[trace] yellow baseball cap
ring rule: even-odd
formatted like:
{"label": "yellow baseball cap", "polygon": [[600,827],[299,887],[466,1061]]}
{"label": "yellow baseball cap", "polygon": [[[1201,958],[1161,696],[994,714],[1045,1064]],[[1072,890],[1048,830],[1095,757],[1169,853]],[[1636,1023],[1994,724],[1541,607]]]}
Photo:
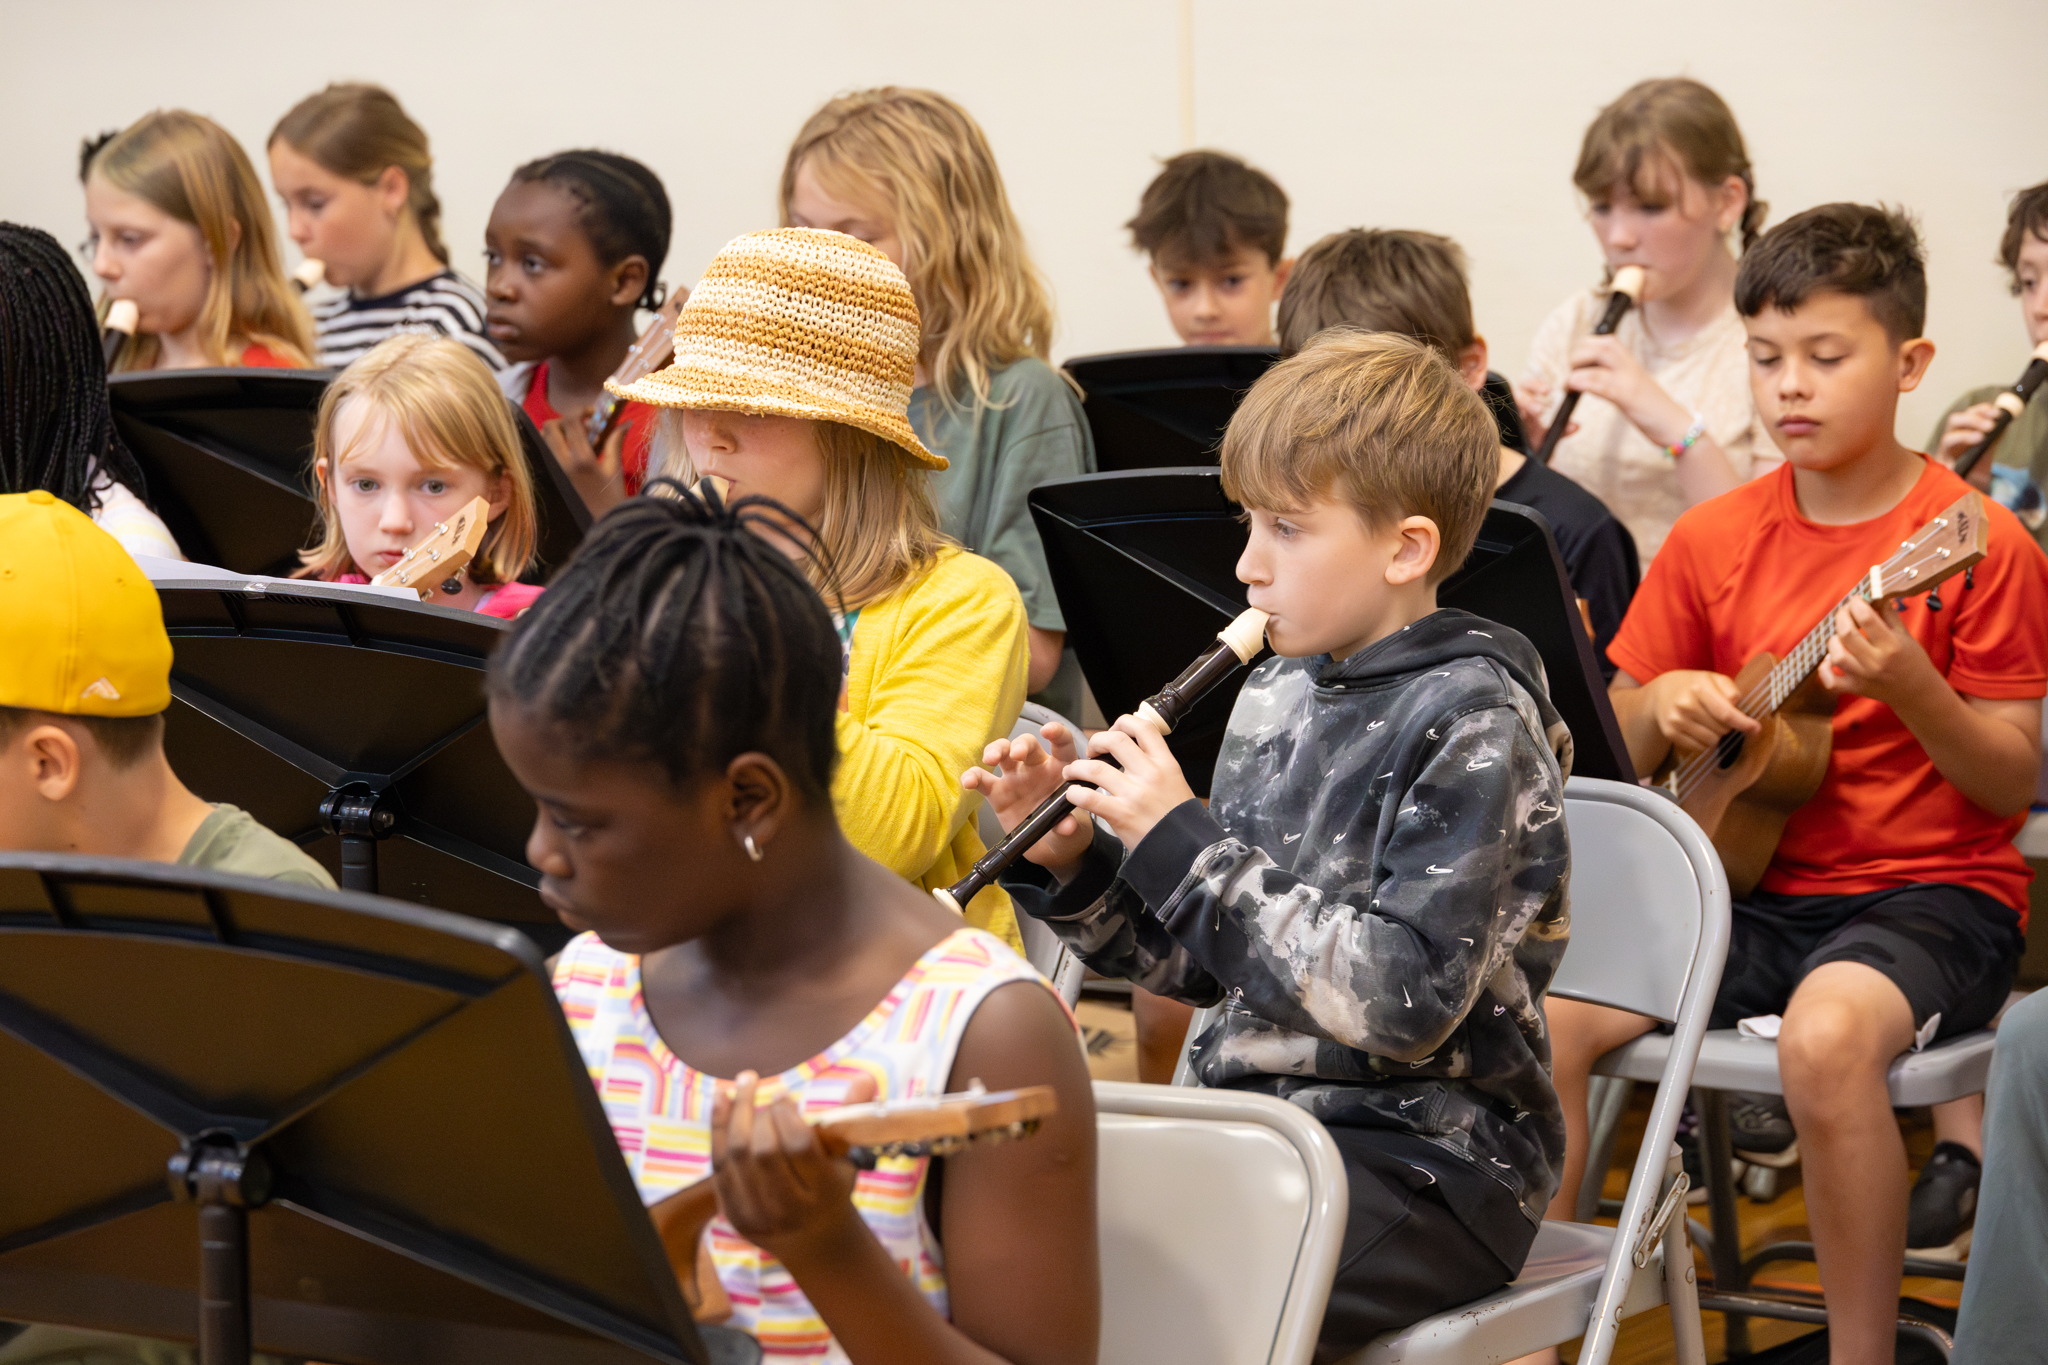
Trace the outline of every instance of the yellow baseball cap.
{"label": "yellow baseball cap", "polygon": [[23,494],[0,495],[0,705],[67,715],[134,717],[158,714],[169,706],[172,653],[157,592],[141,569],[118,543],[80,511],[41,489]]}

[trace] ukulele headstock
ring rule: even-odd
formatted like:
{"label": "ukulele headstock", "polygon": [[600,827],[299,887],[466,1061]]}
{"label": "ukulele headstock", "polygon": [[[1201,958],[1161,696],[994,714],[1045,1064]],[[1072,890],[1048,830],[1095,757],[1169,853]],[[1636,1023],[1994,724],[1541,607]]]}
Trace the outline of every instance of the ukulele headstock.
{"label": "ukulele headstock", "polygon": [[435,586],[460,572],[474,558],[488,529],[489,509],[486,499],[479,495],[445,521],[436,523],[430,535],[406,551],[399,561],[371,580],[372,586],[409,588],[419,593],[423,600],[431,596]]}
{"label": "ukulele headstock", "polygon": [[1872,602],[1904,598],[1930,590],[1983,559],[1988,551],[1988,523],[1982,494],[1973,491],[1960,498],[1902,543],[1898,552],[1870,570],[1863,590]]}

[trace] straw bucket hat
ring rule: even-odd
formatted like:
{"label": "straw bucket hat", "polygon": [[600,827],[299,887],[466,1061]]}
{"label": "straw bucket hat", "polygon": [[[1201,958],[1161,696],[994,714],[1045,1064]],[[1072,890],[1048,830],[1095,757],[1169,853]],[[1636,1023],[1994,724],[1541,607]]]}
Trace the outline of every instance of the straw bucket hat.
{"label": "straw bucket hat", "polygon": [[709,409],[837,422],[863,430],[901,447],[915,462],[945,470],[949,462],[925,448],[906,417],[921,336],[921,318],[904,274],[881,251],[849,235],[820,229],[780,228],[739,236],[719,251],[677,318],[673,364],[630,385],[605,384],[609,393],[662,407]]}

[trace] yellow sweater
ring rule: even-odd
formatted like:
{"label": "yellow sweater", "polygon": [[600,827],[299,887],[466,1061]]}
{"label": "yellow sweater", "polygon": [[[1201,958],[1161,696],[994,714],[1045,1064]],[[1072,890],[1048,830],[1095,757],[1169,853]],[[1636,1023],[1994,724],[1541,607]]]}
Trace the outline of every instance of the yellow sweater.
{"label": "yellow sweater", "polygon": [[[837,716],[838,765],[833,782],[834,808],[848,840],[862,852],[926,889],[951,885],[985,852],[974,818],[982,798],[961,788],[961,773],[978,764],[987,742],[1010,733],[1024,701],[1028,663],[1027,621],[1019,592],[1007,574],[988,559],[948,546],[925,577],[860,609],[851,638],[847,709]],[[1000,887],[991,886],[968,904],[966,920],[1022,950],[1011,902]]]}

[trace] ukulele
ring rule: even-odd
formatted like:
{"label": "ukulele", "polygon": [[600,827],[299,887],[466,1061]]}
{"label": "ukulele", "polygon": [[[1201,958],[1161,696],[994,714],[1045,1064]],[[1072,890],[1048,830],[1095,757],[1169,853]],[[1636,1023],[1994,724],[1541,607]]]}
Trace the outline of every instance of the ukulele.
{"label": "ukulele", "polygon": [[[606,383],[628,386],[672,362],[674,353],[674,327],[689,293],[689,289],[678,287],[667,297],[653,321],[634,344]],[[626,401],[605,388],[594,408],[586,428],[586,434],[592,451],[599,453],[621,419]]]}
{"label": "ukulele", "polygon": [[1812,796],[1824,778],[1830,754],[1832,720],[1838,698],[1823,687],[1816,673],[1835,631],[1836,615],[1855,599],[1877,605],[1928,591],[1984,558],[1989,544],[1983,497],[1971,491],[1917,531],[1884,563],[1873,566],[1783,659],[1761,651],[1736,675],[1737,707],[1763,725],[1753,737],[1731,730],[1710,750],[1676,750],[1654,781],[1697,821],[1720,853],[1732,892],[1739,897],[1752,892],[1770,861],[1791,813]]}
{"label": "ukulele", "polygon": [[[1027,1137],[1036,1132],[1042,1119],[1057,1111],[1056,1092],[1048,1085],[989,1093],[976,1081],[968,1091],[912,1099],[845,1105],[809,1118],[827,1152],[852,1155],[857,1165],[872,1166],[875,1158],[954,1154],[972,1145]],[[719,1209],[714,1178],[707,1176],[649,1206],[649,1212],[695,1322],[714,1325],[731,1318],[731,1304],[716,1275],[704,1231]]]}
{"label": "ukulele", "polygon": [[485,497],[477,496],[445,522],[436,522],[430,535],[406,551],[394,565],[370,580],[372,586],[412,588],[423,601],[432,599],[436,587],[454,580],[475,556],[488,529],[489,511]]}

